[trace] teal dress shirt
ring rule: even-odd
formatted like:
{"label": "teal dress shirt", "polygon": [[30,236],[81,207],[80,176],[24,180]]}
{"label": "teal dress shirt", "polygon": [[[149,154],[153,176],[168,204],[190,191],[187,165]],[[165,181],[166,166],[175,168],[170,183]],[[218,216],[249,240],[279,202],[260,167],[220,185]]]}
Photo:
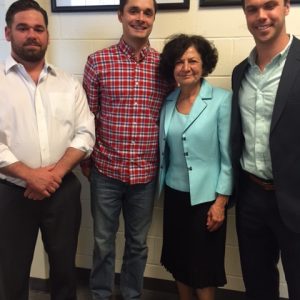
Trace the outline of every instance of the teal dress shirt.
{"label": "teal dress shirt", "polygon": [[292,36],[287,46],[284,50],[274,57],[270,63],[266,65],[265,70],[260,70],[256,63],[256,52],[254,48],[248,57],[249,67],[242,82],[239,94],[241,115],[242,119],[242,124],[245,141],[245,143],[241,159],[241,165],[244,170],[257,176],[266,179],[273,179],[269,142],[270,127],[275,99],[281,75],[292,39]]}
{"label": "teal dress shirt", "polygon": [[166,174],[166,184],[170,187],[177,190],[184,192],[189,192],[189,180],[187,164],[184,155],[185,157],[184,147],[182,139],[182,135],[189,116],[181,113],[176,109],[174,109],[168,133],[167,138],[167,143],[169,151],[169,165]]}

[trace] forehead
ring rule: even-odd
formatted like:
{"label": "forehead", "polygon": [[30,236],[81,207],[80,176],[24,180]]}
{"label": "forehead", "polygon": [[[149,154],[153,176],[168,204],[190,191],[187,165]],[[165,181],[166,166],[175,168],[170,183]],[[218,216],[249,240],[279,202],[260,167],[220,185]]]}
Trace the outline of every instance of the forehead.
{"label": "forehead", "polygon": [[27,24],[33,26],[37,25],[46,27],[45,23],[44,18],[41,12],[34,10],[26,10],[16,13],[14,16],[12,24],[14,25],[21,24]]}
{"label": "forehead", "polygon": [[182,57],[185,56],[189,57],[193,57],[197,56],[200,57],[200,54],[194,46],[190,46],[183,54]]}
{"label": "forehead", "polygon": [[152,0],[128,0],[125,6],[125,8],[132,7],[138,7],[144,10],[145,9],[150,9],[154,10],[155,9],[154,5],[154,1]]}
{"label": "forehead", "polygon": [[245,7],[252,5],[257,6],[262,6],[267,3],[275,2],[283,5],[284,4],[284,0],[244,0]]}

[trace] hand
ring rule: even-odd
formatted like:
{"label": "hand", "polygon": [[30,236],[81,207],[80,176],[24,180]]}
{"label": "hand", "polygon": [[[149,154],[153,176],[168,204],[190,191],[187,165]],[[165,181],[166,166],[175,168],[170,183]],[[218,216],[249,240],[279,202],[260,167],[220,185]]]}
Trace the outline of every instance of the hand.
{"label": "hand", "polygon": [[225,217],[225,207],[228,201],[228,197],[223,195],[218,195],[215,201],[211,206],[208,212],[207,221],[207,229],[211,232],[216,231],[223,224]]}
{"label": "hand", "polygon": [[[29,199],[34,200],[42,200],[46,198],[46,196],[33,190],[28,187],[29,188],[26,188],[24,195],[26,197]],[[49,193],[49,195],[48,198],[50,195]]]}
{"label": "hand", "polygon": [[27,184],[24,196],[36,200],[40,200],[46,197],[48,197],[58,189],[62,181],[61,177],[56,174],[53,170],[53,165],[49,166],[35,169],[31,169],[27,175],[26,182]]}
{"label": "hand", "polygon": [[81,171],[84,176],[90,181],[91,169],[91,167],[89,166],[81,166]]}

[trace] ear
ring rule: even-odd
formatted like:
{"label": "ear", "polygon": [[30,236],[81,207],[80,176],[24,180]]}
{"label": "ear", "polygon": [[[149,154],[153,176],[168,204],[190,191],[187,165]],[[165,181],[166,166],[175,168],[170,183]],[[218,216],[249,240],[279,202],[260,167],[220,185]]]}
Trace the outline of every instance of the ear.
{"label": "ear", "polygon": [[290,10],[290,1],[287,1],[285,5],[285,16],[287,16],[289,14]]}
{"label": "ear", "polygon": [[47,39],[48,39],[47,43],[49,46],[50,42],[50,35],[48,29],[47,30]]}
{"label": "ear", "polygon": [[7,26],[5,28],[5,36],[6,40],[10,42],[11,40],[11,28]]}
{"label": "ear", "polygon": [[119,9],[118,14],[118,18],[119,22],[123,23],[122,22],[122,13]]}

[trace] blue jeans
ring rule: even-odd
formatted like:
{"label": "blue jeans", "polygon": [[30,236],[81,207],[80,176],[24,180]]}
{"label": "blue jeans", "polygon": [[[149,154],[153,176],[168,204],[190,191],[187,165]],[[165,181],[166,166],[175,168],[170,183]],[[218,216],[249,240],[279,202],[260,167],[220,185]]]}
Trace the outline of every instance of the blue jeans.
{"label": "blue jeans", "polygon": [[94,249],[93,264],[90,281],[90,286],[94,300],[108,300],[111,296],[114,283],[115,265],[115,241],[116,235],[119,225],[119,217],[122,209],[125,227],[125,246],[120,277],[120,290],[124,300],[136,299],[140,299],[143,282],[143,276],[146,263],[148,250],[146,240],[152,217],[155,188],[155,180],[145,184],[130,185],[103,175],[94,168],[91,175],[91,206],[94,223]]}

